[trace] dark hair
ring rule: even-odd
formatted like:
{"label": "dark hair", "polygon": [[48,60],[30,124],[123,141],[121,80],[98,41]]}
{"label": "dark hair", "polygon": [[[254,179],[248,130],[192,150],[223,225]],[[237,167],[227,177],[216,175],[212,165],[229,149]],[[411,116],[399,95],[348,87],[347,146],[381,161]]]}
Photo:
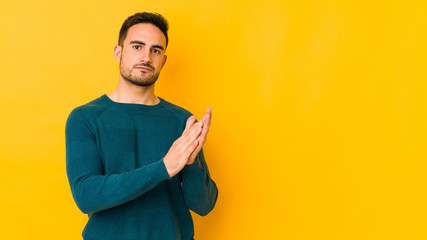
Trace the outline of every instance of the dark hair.
{"label": "dark hair", "polygon": [[160,14],[158,13],[153,13],[143,12],[141,13],[137,13],[127,18],[124,22],[120,30],[119,36],[118,43],[121,47],[123,44],[123,42],[127,35],[128,29],[132,26],[136,24],[143,23],[149,23],[159,28],[164,35],[166,39],[166,47],[168,44],[168,33],[167,35],[168,27],[168,23],[166,19]]}

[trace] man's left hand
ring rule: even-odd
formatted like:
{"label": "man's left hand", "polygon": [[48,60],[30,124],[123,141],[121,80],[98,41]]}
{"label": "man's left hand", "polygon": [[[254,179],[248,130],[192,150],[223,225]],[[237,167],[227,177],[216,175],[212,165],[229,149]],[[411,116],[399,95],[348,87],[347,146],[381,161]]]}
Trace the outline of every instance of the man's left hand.
{"label": "man's left hand", "polygon": [[[210,108],[209,107],[206,111],[205,115],[203,117],[200,121],[203,127],[202,132],[198,138],[197,141],[198,139],[199,144],[190,156],[186,165],[188,165],[192,164],[195,160],[198,154],[206,141],[207,133],[208,133],[211,122],[212,113],[212,109]],[[187,120],[187,125],[189,124]]]}

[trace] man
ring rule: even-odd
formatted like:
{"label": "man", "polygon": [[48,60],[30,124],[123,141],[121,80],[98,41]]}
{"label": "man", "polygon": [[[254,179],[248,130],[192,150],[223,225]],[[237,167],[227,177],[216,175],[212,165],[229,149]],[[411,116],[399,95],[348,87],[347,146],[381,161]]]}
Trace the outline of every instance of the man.
{"label": "man", "polygon": [[158,97],[154,93],[155,83],[167,58],[165,53],[168,42],[168,23],[161,15],[146,12],[133,15],[124,22],[120,31],[119,42],[114,49],[115,58],[120,63],[120,74],[117,87],[111,94],[103,96],[73,110],[68,118],[66,128],[66,160],[67,174],[74,199],[81,211],[88,214],[89,219],[82,235],[85,240],[126,240],[153,239],[158,240],[193,239],[194,232],[192,219],[189,209],[200,215],[206,215],[212,210],[216,202],[218,190],[209,173],[202,150],[209,129],[211,118],[210,108],[199,122],[189,112]]}

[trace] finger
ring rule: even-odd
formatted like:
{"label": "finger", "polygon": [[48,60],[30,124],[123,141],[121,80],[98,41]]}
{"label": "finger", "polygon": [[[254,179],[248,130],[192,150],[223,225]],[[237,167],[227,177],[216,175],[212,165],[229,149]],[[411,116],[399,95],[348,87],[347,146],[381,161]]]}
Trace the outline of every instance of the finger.
{"label": "finger", "polygon": [[205,113],[200,121],[201,122],[205,123],[206,114]]}
{"label": "finger", "polygon": [[204,122],[204,124],[208,126],[209,127],[211,123],[212,114],[212,110],[211,108],[207,108],[205,115],[203,116]]}
{"label": "finger", "polygon": [[190,124],[190,120],[187,121],[187,122],[189,125],[182,134],[179,141],[181,142],[185,142],[195,134],[200,135],[200,133],[195,133],[197,132],[199,131],[197,130],[202,128],[201,124],[197,122],[193,124]]}
{"label": "finger", "polygon": [[202,122],[203,120],[203,129],[199,137],[198,136],[198,140],[200,140],[200,144],[203,145],[206,141],[206,137],[209,130],[209,128],[211,120],[211,115],[212,109],[210,108],[209,107],[206,111],[206,112],[201,121]]}
{"label": "finger", "polygon": [[180,138],[186,138],[192,130],[197,129],[199,126],[200,128],[199,123],[195,122],[193,122],[197,119],[193,116],[191,117],[187,120],[186,127],[183,132]]}
{"label": "finger", "polygon": [[187,119],[187,124],[185,129],[184,130],[182,134],[174,143],[175,145],[179,145],[182,146],[182,144],[186,142],[188,137],[189,137],[191,131],[198,128],[196,124],[192,124],[188,123],[192,121],[188,120]]}
{"label": "finger", "polygon": [[208,130],[209,129],[203,129],[200,135],[197,139],[199,140],[201,145],[203,145],[206,141]]}
{"label": "finger", "polygon": [[[188,165],[188,161],[194,162],[194,156],[195,156],[194,154],[196,151],[199,152],[200,143],[197,139],[196,141],[194,141],[192,145],[187,149],[187,152],[189,155],[187,162]],[[197,157],[197,154],[196,155]]]}
{"label": "finger", "polygon": [[192,144],[192,148],[190,148],[191,150],[192,153],[196,148],[197,150],[198,145],[199,147],[200,142],[197,138]]}
{"label": "finger", "polygon": [[204,124],[203,129],[203,133],[201,133],[206,135],[209,130],[210,124],[211,124],[212,110],[211,108],[208,108],[204,116],[203,115]]}
{"label": "finger", "polygon": [[183,149],[186,153],[189,159],[193,154],[193,152],[197,151],[201,151],[199,150],[198,150],[200,146],[201,143],[200,140],[196,139],[193,140],[195,141],[188,141],[188,145],[182,147],[184,147]]}
{"label": "finger", "polygon": [[203,125],[199,123],[195,123],[182,137],[183,137],[183,144],[187,145],[187,146],[194,142],[200,135],[203,129],[202,126]]}
{"label": "finger", "polygon": [[209,125],[206,124],[203,128],[201,133],[199,137],[197,138],[200,139],[202,144],[204,144],[206,140],[207,135],[209,131]]}
{"label": "finger", "polygon": [[205,114],[200,122],[203,122],[203,129],[201,133],[197,139],[197,146],[193,151],[189,158],[189,160],[194,160],[197,155],[201,150],[203,146],[206,141],[207,133],[208,133],[211,120],[212,110],[211,108],[208,108]]}
{"label": "finger", "polygon": [[195,122],[196,118],[195,116],[190,116],[187,120],[185,129],[183,130],[185,131],[189,129]]}
{"label": "finger", "polygon": [[189,158],[190,165],[193,161],[194,163],[194,161],[198,154],[201,150],[203,146],[202,142],[198,139],[199,140],[196,140],[198,144],[194,149]]}

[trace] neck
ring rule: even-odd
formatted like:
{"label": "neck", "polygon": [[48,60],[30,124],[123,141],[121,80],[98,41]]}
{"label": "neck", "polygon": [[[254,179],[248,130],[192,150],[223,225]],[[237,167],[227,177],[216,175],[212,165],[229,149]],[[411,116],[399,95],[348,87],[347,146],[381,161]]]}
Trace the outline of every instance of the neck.
{"label": "neck", "polygon": [[154,89],[155,85],[154,84],[150,86],[144,87],[135,85],[124,80],[120,78],[117,88],[110,94],[107,96],[113,101],[121,103],[128,103],[148,105],[157,105],[160,101],[154,93]]}

